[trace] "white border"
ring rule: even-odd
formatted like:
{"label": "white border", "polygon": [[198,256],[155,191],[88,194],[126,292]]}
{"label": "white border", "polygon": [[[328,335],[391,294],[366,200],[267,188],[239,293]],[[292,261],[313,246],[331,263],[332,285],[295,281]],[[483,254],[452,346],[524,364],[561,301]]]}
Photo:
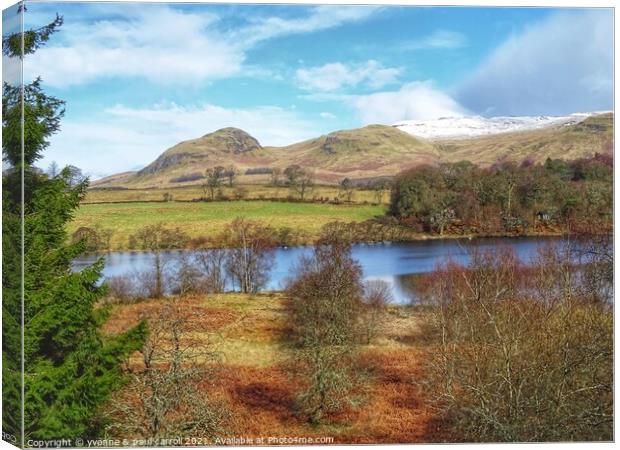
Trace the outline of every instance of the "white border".
{"label": "white border", "polygon": [[[235,3],[258,4],[264,3],[277,4],[318,4],[373,5],[371,4],[410,6],[455,6],[488,7],[599,7],[614,8],[614,24],[616,17],[615,1],[611,0],[558,0],[526,1],[486,0],[469,1],[463,0],[388,1],[382,0],[369,1],[365,0],[323,0],[316,2],[304,0],[273,1],[251,0],[246,0],[239,2],[228,2],[208,0],[197,2],[178,0],[136,0],[132,2],[149,3]],[[458,444],[458,448],[466,449],[482,447],[492,449],[508,446],[515,449],[527,449],[542,446],[555,449],[565,448],[576,449],[602,449],[615,448],[615,444],[611,443],[598,444],[594,443],[550,443],[548,444]],[[95,0],[79,0],[50,1],[32,0],[28,3],[102,3]],[[396,445],[372,445],[373,448],[390,450],[410,448],[414,445],[400,444]],[[620,198],[620,187],[616,181],[619,171],[618,165],[614,167],[614,200]],[[456,444],[417,444],[438,449],[448,449]],[[18,2],[12,0],[0,0],[0,5],[3,10]],[[619,41],[618,35],[614,33],[614,69]],[[313,446],[328,449],[347,449],[353,446]],[[5,442],[0,440],[0,450],[17,448]],[[620,212],[619,201],[615,201],[614,208],[614,219]],[[618,362],[615,358],[614,389],[616,385],[618,370]],[[615,286],[619,286],[620,275],[615,271]],[[618,91],[614,89],[614,105],[618,103]],[[614,70],[614,87],[618,81],[618,73]],[[614,263],[616,268],[619,259],[618,254],[615,253]],[[617,436],[617,418],[614,425],[614,436]],[[297,450],[301,447],[282,447],[278,448]],[[616,127],[614,128],[614,145],[617,141]],[[618,242],[618,235],[616,234],[614,242],[616,249]],[[617,395],[614,401],[614,413],[616,409]],[[260,447],[229,447],[233,448],[262,448]],[[615,339],[614,348],[617,343]]]}

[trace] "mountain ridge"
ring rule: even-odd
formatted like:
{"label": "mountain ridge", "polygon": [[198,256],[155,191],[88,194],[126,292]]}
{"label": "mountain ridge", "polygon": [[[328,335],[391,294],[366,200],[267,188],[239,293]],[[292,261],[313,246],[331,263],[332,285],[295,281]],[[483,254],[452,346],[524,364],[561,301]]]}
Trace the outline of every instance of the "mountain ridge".
{"label": "mountain ridge", "polygon": [[238,170],[240,182],[249,183],[267,183],[270,178],[269,172],[275,169],[282,169],[295,164],[313,171],[317,181],[329,184],[339,183],[343,178],[358,179],[393,176],[403,170],[420,165],[467,160],[482,166],[488,166],[498,161],[511,160],[518,162],[528,158],[538,161],[548,158],[573,159],[608,150],[613,140],[613,112],[575,116],[572,122],[556,121],[547,126],[470,136],[446,136],[442,138],[426,139],[413,135],[397,126],[371,125],[356,129],[335,131],[312,139],[282,147],[263,147],[257,139],[241,129],[230,127],[220,129],[197,138],[183,141],[169,148],[151,163],[138,172],[125,172],[94,181],[91,185],[96,188],[127,187],[135,188],[177,186],[198,183],[208,167],[222,166],[226,168],[233,166]]}
{"label": "mountain ridge", "polygon": [[609,113],[605,112],[573,113],[568,115],[560,116],[539,115],[535,116],[508,116],[484,117],[479,115],[442,117],[430,120],[408,120],[397,122],[393,126],[411,134],[425,139],[460,138],[466,138],[487,135],[533,130],[555,126],[561,126],[575,124],[593,116]]}

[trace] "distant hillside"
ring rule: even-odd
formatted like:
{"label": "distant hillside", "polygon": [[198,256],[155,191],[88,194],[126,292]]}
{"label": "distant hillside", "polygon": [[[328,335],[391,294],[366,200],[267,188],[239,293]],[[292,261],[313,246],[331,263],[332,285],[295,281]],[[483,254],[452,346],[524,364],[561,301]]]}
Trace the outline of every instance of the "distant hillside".
{"label": "distant hillside", "polygon": [[138,176],[153,174],[166,171],[177,166],[189,166],[202,163],[206,160],[214,161],[219,160],[227,161],[235,157],[251,155],[253,151],[258,150],[262,148],[257,140],[242,130],[234,128],[225,128],[194,140],[182,142],[166,151],[152,163],[137,173]]}
{"label": "distant hillside", "polygon": [[576,124],[597,113],[575,113],[564,116],[505,116],[493,117],[471,116],[442,117],[430,120],[411,120],[399,122],[393,125],[404,131],[421,138],[430,139],[469,138],[473,137],[531,130],[563,125]]}
{"label": "distant hillside", "polygon": [[482,166],[491,165],[498,161],[509,160],[519,162],[527,159],[541,161],[547,158],[573,159],[611,150],[613,146],[613,113],[591,116],[577,123],[554,124],[544,128],[464,138],[425,140],[390,126],[372,125],[358,129],[338,131],[313,139],[284,147],[263,147],[256,139],[240,129],[225,128],[195,139],[182,142],[165,151],[153,162],[138,172],[127,172],[95,181],[91,185],[96,188],[128,187],[133,188],[169,187],[200,183],[207,168],[218,166],[229,167],[234,166],[239,173],[239,181],[246,183],[267,183],[273,169],[283,169],[294,164],[313,171],[318,182],[327,183],[338,183],[344,178],[355,180],[394,176],[402,170],[420,165],[467,160]]}
{"label": "distant hillside", "polygon": [[439,155],[435,146],[390,126],[372,125],[360,129],[339,131],[314,139],[284,147],[262,147],[258,141],[244,131],[233,128],[225,128],[197,139],[182,142],[165,151],[153,162],[138,172],[119,174],[93,182],[92,187],[142,187],[171,186],[197,183],[208,167],[222,166],[226,168],[233,166],[240,172],[239,180],[248,183],[263,183],[270,179],[269,172],[275,168],[283,170],[290,165],[296,164],[313,171],[318,182],[337,183],[346,177],[353,179],[392,175],[405,168],[436,162]]}
{"label": "distant hillside", "polygon": [[390,176],[406,167],[436,162],[439,155],[435,146],[390,126],[378,125],[371,125],[360,129],[338,131],[314,139],[285,147],[269,149],[275,157],[275,163],[281,167],[295,164],[315,170],[317,178],[329,182],[338,182],[347,177],[351,179],[386,176]]}
{"label": "distant hillside", "polygon": [[599,153],[613,151],[613,113],[592,116],[576,124],[553,126],[547,128],[475,137],[467,139],[459,139],[436,141],[435,143],[441,155],[441,161],[452,162],[467,160],[483,166],[491,165],[497,161],[506,160],[520,162],[526,159],[537,161],[543,161],[549,157],[553,159],[574,159]]}

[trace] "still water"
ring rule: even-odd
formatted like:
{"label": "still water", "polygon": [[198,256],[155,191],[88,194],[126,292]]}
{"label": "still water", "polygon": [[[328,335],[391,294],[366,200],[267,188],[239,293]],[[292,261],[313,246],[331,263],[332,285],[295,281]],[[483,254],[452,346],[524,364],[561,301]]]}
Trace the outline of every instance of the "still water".
{"label": "still water", "polygon": [[[436,266],[449,258],[455,262],[468,263],[468,253],[471,249],[492,250],[502,247],[512,247],[524,262],[528,262],[537,256],[538,250],[546,246],[560,244],[560,238],[550,237],[536,237],[534,238],[483,238],[459,240],[452,239],[420,241],[403,243],[355,244],[352,249],[353,257],[361,264],[365,280],[380,279],[391,284],[394,301],[400,303],[409,302],[411,295],[411,282],[419,275],[432,271]],[[101,257],[105,257],[104,277],[127,275],[152,268],[153,256],[150,252],[112,252],[102,255],[84,255],[74,260],[74,270],[79,270],[91,264]],[[308,255],[312,251],[311,247],[277,248],[266,290],[279,290],[284,288],[287,279],[291,274],[291,270],[302,255]],[[172,265],[181,251],[164,253]]]}

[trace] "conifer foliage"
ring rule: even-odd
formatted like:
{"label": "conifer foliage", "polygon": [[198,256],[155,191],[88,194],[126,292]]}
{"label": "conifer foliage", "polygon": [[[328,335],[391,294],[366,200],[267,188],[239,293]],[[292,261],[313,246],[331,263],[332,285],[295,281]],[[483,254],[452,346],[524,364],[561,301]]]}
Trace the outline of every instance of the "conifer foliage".
{"label": "conifer foliage", "polygon": [[[85,194],[88,179],[75,181],[70,166],[53,176],[45,174],[35,166],[49,144],[49,137],[59,130],[65,102],[44,93],[41,78],[37,79],[20,87],[3,83],[3,232],[3,432],[15,437],[16,445],[32,439],[95,437],[102,425],[96,419],[98,409],[123,380],[120,364],[128,354],[141,347],[146,330],[143,324],[125,333],[112,338],[103,336],[98,329],[106,317],[105,310],[96,307],[96,302],[104,295],[105,287],[98,284],[103,266],[102,260],[78,273],[71,272],[71,261],[83,251],[83,242],[69,243],[65,228]],[[3,54],[17,62],[44,45],[62,24],[62,17],[57,17],[50,24],[40,28],[3,36]],[[24,367],[24,396],[22,400],[22,360]],[[23,242],[24,277],[22,282],[22,238]],[[24,120],[23,131],[21,126],[22,111]]]}

